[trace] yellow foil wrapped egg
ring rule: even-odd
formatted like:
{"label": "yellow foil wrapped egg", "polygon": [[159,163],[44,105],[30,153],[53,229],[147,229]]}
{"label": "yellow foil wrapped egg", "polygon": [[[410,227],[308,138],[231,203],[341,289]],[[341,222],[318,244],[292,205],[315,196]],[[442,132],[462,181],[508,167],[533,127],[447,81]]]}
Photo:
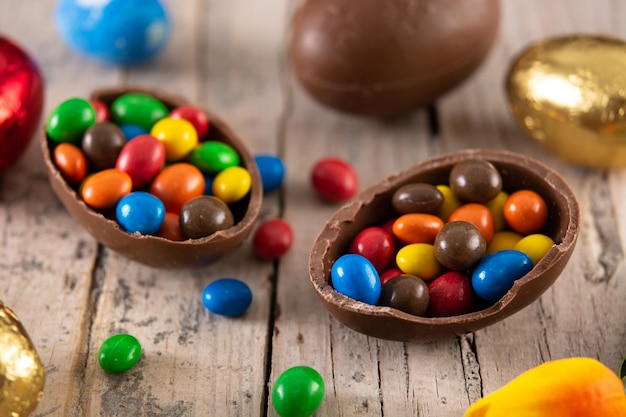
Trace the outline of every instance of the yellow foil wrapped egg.
{"label": "yellow foil wrapped egg", "polygon": [[23,326],[12,310],[0,301],[0,387],[0,416],[23,417],[28,415],[36,408],[43,393],[45,374],[41,360]]}
{"label": "yellow foil wrapped egg", "polygon": [[605,169],[626,167],[626,43],[616,38],[597,36],[576,35],[572,36],[551,38],[530,46],[515,59],[507,75],[506,88],[509,103],[516,119],[531,137],[564,160],[587,167]]}

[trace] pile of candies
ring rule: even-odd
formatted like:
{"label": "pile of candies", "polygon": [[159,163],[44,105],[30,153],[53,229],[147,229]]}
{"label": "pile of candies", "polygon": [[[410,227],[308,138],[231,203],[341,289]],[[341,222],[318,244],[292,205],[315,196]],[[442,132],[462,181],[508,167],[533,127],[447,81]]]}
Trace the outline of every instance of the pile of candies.
{"label": "pile of candies", "polygon": [[201,238],[233,226],[236,220],[231,209],[233,204],[244,201],[251,189],[251,177],[248,171],[240,165],[240,156],[232,146],[219,140],[213,140],[208,137],[210,122],[203,111],[193,106],[182,106],[170,110],[158,99],[145,93],[127,93],[116,98],[108,108],[102,101],[71,98],[58,105],[50,115],[46,128],[54,163],[67,182],[75,188],[82,199],[89,207],[117,221],[122,228],[130,233],[159,236],[176,241]]}
{"label": "pile of candies", "polygon": [[401,187],[393,194],[391,204],[397,216],[380,226],[368,227],[357,234],[351,243],[348,252],[335,261],[331,270],[331,283],[337,291],[351,298],[373,305],[389,306],[413,315],[433,317],[455,316],[472,312],[495,303],[510,290],[515,281],[527,274],[554,244],[553,240],[541,232],[549,218],[546,201],[537,193],[531,190],[519,190],[509,194],[502,189],[502,178],[497,169],[487,160],[473,159],[455,163],[449,175],[449,184],[410,183]]}

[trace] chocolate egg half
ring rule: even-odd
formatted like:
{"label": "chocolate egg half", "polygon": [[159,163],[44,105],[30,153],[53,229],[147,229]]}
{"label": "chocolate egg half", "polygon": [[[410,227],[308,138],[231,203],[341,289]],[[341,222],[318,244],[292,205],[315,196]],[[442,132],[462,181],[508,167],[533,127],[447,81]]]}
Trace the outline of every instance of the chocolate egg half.
{"label": "chocolate egg half", "polygon": [[306,0],[297,11],[292,22],[292,31],[288,46],[290,64],[301,85],[315,98],[324,104],[341,111],[375,117],[394,115],[431,103],[466,79],[485,58],[497,34],[500,8],[499,0],[358,0]]}

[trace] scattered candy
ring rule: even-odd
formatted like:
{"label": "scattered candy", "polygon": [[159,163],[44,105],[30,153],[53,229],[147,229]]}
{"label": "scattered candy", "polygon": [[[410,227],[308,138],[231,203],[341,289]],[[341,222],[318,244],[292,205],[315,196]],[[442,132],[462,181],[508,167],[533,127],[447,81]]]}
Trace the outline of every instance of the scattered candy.
{"label": "scattered candy", "polygon": [[381,292],[381,285],[379,276],[375,268],[372,263],[362,256],[354,254],[346,254],[337,259],[333,265],[331,271],[331,281],[334,288],[339,292],[358,301],[373,305],[377,305]]}
{"label": "scattered candy", "polygon": [[252,301],[252,292],[246,283],[234,278],[223,278],[212,282],[204,288],[202,295],[202,300],[205,307],[211,312],[215,314],[230,317],[234,317],[242,315],[249,307]]}
{"label": "scattered candy", "polygon": [[278,415],[282,417],[304,417],[311,416],[319,408],[324,397],[325,387],[323,379],[319,373],[314,369],[307,366],[295,366],[284,371],[275,381],[272,391],[272,403]]}
{"label": "scattered candy", "polygon": [[141,347],[140,343],[134,336],[127,334],[117,334],[106,339],[99,348],[98,355],[98,361],[102,369],[109,373],[121,373],[129,370],[139,361],[141,354]]}
{"label": "scattered candy", "polygon": [[260,224],[254,234],[253,241],[253,250],[258,257],[269,260],[278,259],[288,252],[293,242],[293,232],[289,223],[282,219],[271,219]]}
{"label": "scattered candy", "polygon": [[116,217],[118,222],[122,228],[130,233],[138,233],[148,235],[154,234],[160,229],[164,219],[165,213],[165,207],[161,201],[153,195],[142,191],[136,191],[128,194],[121,198],[116,207]]}
{"label": "scattered candy", "polygon": [[314,189],[320,198],[332,203],[337,203],[345,201],[353,197],[356,193],[358,189],[358,177],[353,167],[343,160],[336,158],[325,158],[314,164],[311,174],[311,181]]}
{"label": "scattered candy", "polygon": [[281,187],[285,176],[285,167],[283,162],[278,156],[263,154],[253,156],[254,158],[260,173],[263,186],[263,192],[267,194]]}

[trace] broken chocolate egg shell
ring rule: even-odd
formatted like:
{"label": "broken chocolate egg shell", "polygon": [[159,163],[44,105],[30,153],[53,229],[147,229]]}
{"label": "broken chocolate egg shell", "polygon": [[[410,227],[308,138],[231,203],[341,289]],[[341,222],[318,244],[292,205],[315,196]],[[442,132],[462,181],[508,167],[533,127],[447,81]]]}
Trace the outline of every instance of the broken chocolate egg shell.
{"label": "broken chocolate egg shell", "polygon": [[[234,226],[225,230],[216,232],[204,238],[175,241],[152,235],[131,234],[123,230],[116,221],[92,209],[83,202],[76,190],[66,182],[56,167],[52,158],[50,142],[45,133],[41,136],[41,144],[47,172],[52,188],[70,213],[97,241],[124,256],[149,266],[163,268],[184,268],[208,266],[215,263],[239,248],[250,234],[258,217],[262,201],[262,186],[260,176],[252,155],[243,141],[225,121],[209,110],[204,109],[212,125],[204,140],[214,140],[223,142],[234,148],[240,156],[242,166],[249,171],[252,181],[250,193],[242,200],[231,206],[235,220]],[[127,93],[141,93],[148,94],[162,101],[169,110],[184,105],[193,105],[184,99],[157,90],[142,88],[123,87],[95,90],[88,99],[97,99],[109,106],[118,97]]]}
{"label": "broken chocolate egg shell", "polygon": [[[432,157],[384,179],[363,192],[350,203],[340,208],[327,222],[315,240],[310,254],[309,265],[310,279],[316,293],[323,305],[337,320],[360,333],[383,339],[408,342],[426,342],[451,338],[484,328],[517,312],[530,304],[542,295],[558,278],[573,252],[579,229],[579,206],[574,194],[561,176],[541,163],[525,156],[507,151],[473,149]],[[460,161],[477,158],[489,161],[497,168],[503,178],[503,190],[509,193],[523,189],[530,189],[540,194],[545,200],[549,209],[549,218],[542,232],[551,237],[555,244],[530,272],[515,282],[514,286],[499,301],[484,309],[467,314],[450,317],[419,317],[388,307],[371,305],[354,300],[334,290],[330,282],[330,273],[334,261],[347,252],[350,242],[360,231],[369,226],[380,225],[395,215],[392,206],[392,197],[395,190],[409,183],[424,182],[436,185],[448,183],[448,176],[454,164]]]}

